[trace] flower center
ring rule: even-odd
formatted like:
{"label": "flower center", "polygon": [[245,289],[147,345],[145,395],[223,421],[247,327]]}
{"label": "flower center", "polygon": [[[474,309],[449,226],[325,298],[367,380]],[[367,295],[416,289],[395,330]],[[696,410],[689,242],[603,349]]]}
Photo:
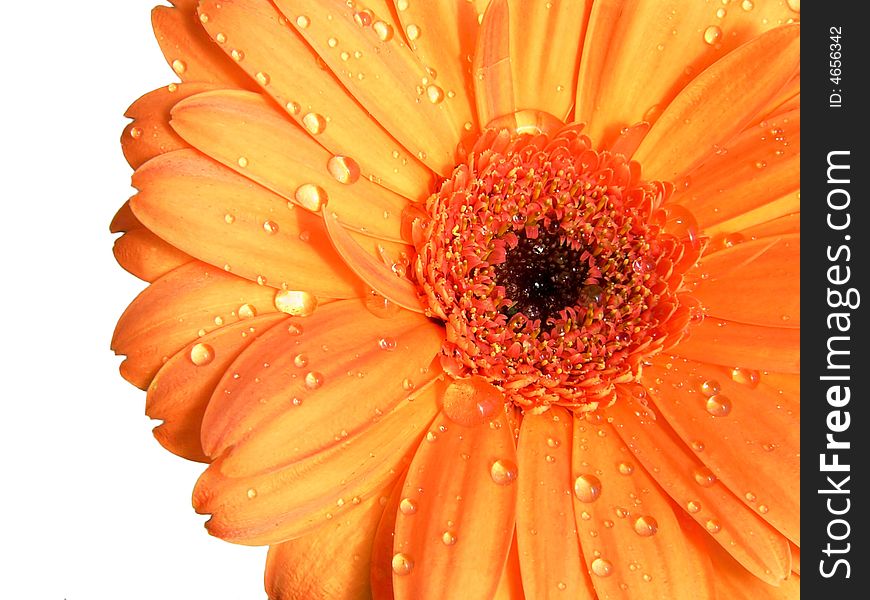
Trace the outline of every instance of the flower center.
{"label": "flower center", "polygon": [[698,259],[700,248],[693,219],[682,206],[663,207],[673,189],[669,184],[640,181],[640,167],[618,154],[595,151],[578,124],[568,124],[548,135],[538,132],[520,134],[506,129],[484,131],[466,159],[427,201],[425,218],[416,219],[413,237],[417,249],[416,276],[428,300],[429,314],[445,321],[446,333],[441,359],[443,369],[455,377],[480,376],[503,391],[508,400],[526,409],[542,410],[553,403],[587,411],[613,399],[616,384],[636,380],[644,358],[676,342],[686,330],[695,306],[684,293],[682,273]]}

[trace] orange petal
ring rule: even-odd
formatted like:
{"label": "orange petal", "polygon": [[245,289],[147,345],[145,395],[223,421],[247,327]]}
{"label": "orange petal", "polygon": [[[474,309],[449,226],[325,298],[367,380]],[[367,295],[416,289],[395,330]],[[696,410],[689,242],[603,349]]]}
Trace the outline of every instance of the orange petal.
{"label": "orange petal", "polygon": [[525,600],[525,596],[523,588],[523,581],[521,577],[518,549],[516,534],[514,534],[513,539],[506,564],[493,600]]}
{"label": "orange petal", "polygon": [[[455,162],[455,150],[464,130],[463,125],[473,118],[467,101],[455,91],[443,86],[437,74],[426,69],[398,35],[383,40],[366,19],[355,18],[357,9],[343,0],[323,0],[313,3],[303,0],[275,0],[275,4],[346,88],[373,117],[408,150],[434,171],[446,177],[452,172]],[[425,24],[421,23],[419,35],[426,35]]]}
{"label": "orange petal", "polygon": [[158,6],[152,10],[152,24],[156,38],[166,60],[176,74],[185,82],[200,82],[215,83],[231,87],[244,89],[252,86],[252,82],[214,45],[202,27],[202,22],[196,12],[194,3],[187,3],[177,8]]}
{"label": "orange petal", "polygon": [[273,301],[274,290],[250,282],[195,260],[179,267],[154,282],[135,299],[120,317],[113,336],[112,347],[115,352],[127,356],[120,366],[122,377],[144,390],[164,362],[200,335],[200,331],[209,332],[224,323],[232,323],[256,314],[276,311]]}
{"label": "orange petal", "polygon": [[110,233],[126,232],[135,229],[141,228],[144,226],[138,220],[132,212],[129,205],[129,201],[126,201],[119,209],[114,216],[110,224]]}
{"label": "orange petal", "polygon": [[407,278],[397,276],[383,261],[379,261],[359,245],[339,222],[336,215],[323,215],[326,229],[336,250],[346,264],[350,266],[359,277],[378,293],[398,305],[412,311],[424,313],[424,307],[417,291],[417,287],[414,282]]}
{"label": "orange petal", "polygon": [[[746,569],[774,585],[787,576],[789,568],[788,546],[786,540],[757,514],[752,511],[719,481],[710,477],[706,467],[665,424],[663,419],[656,419],[649,409],[635,400],[630,394],[622,390],[616,403],[605,410],[605,417],[613,419],[613,425],[647,473],[654,473],[656,481],[687,514],[702,527],[717,532],[711,537],[733,556]],[[636,468],[630,458],[621,471],[629,471]]]}
{"label": "orange petal", "polygon": [[236,357],[261,334],[287,316],[280,313],[269,313],[222,327],[199,338],[171,357],[160,369],[149,386],[146,402],[146,413],[150,418],[164,421],[152,431],[156,438],[165,448],[178,455],[195,461],[209,462],[200,445],[202,419],[211,395],[224,373]]}
{"label": "orange petal", "polygon": [[341,181],[329,173],[331,155],[261,95],[243,91],[223,91],[200,94],[186,99],[173,108],[171,126],[186,140],[201,151],[239,173],[306,209],[316,212],[326,203],[345,225],[369,234],[401,241],[401,214],[408,200],[355,174]]}
{"label": "orange petal", "polygon": [[169,126],[170,110],[175,103],[191,95],[214,89],[221,89],[217,85],[206,83],[181,83],[159,88],[146,94],[133,103],[125,113],[126,117],[133,119],[125,128],[121,138],[122,150],[129,164],[135,169],[151,158],[167,152],[189,147]]}
{"label": "orange petal", "polygon": [[705,274],[690,293],[703,305],[706,314],[717,318],[766,327],[800,327],[800,277],[799,268],[800,246],[800,234],[747,241],[705,256],[697,267]]}
{"label": "orange petal", "polygon": [[164,241],[148,230],[140,227],[127,232],[116,240],[113,247],[113,254],[120,265],[127,271],[143,280],[152,282],[177,267],[193,260],[191,256]]}
{"label": "orange petal", "polygon": [[406,473],[402,473],[394,487],[386,503],[373,540],[370,572],[372,596],[373,600],[394,600],[392,573],[393,542],[396,517],[402,496],[403,484]]}
{"label": "orange petal", "polygon": [[317,528],[334,519],[344,519],[373,497],[380,498],[389,495],[389,485],[406,467],[425,430],[437,412],[436,395],[431,387],[412,402],[405,402],[373,423],[359,435],[347,439],[325,451],[284,467],[257,476],[236,478],[227,476],[222,470],[223,458],[217,459],[201,476],[194,490],[194,506],[198,512],[213,514],[206,526],[210,533],[227,540],[252,545],[271,544],[295,538]]}
{"label": "orange petal", "polygon": [[[606,0],[594,2],[581,59],[575,120],[590,124],[586,132],[595,142],[606,148],[622,128],[640,121],[654,122],[680,91],[697,75],[723,56],[766,30],[785,22],[790,16],[775,3],[759,3],[748,12],[736,6],[726,10],[715,3],[687,3],[681,0]],[[767,60],[758,63],[766,66]]]}
{"label": "orange petal", "polygon": [[382,415],[407,400],[415,386],[421,387],[440,373],[429,369],[444,336],[441,329],[421,315],[404,311],[389,319],[379,318],[367,310],[360,301],[351,300],[320,307],[313,315],[292,323],[290,328],[275,328],[263,336],[240,357],[218,386],[203,423],[203,444],[208,455],[216,456],[232,448],[221,471],[233,477],[289,464],[340,444],[342,440],[363,431]]}
{"label": "orange petal", "polygon": [[474,87],[478,120],[484,127],[498,117],[514,114],[517,107],[514,96],[514,87],[510,51],[510,14],[507,0],[493,0],[485,11],[477,39],[473,62],[474,80]]}
{"label": "orange petal", "polygon": [[535,109],[544,111],[564,121],[574,106],[581,47],[592,5],[592,0],[575,1],[561,0],[542,2],[536,0],[509,0],[511,28],[510,37],[510,50],[516,105],[519,109]]}
{"label": "orange petal", "polygon": [[748,125],[756,114],[793,76],[799,64],[800,25],[788,25],[770,31],[734,50],[706,69],[679,93],[654,124],[633,158],[643,165],[644,176],[649,179],[675,180],[714,154],[716,148],[727,142]]}
{"label": "orange petal", "polygon": [[316,530],[302,537],[270,547],[266,563],[265,586],[270,600],[295,600],[301,598],[308,600],[333,600],[337,598],[370,598],[369,563],[372,552],[372,540],[383,509],[376,495],[361,503],[358,509],[339,519],[335,518]]}
{"label": "orange petal", "polygon": [[526,414],[522,421],[518,446],[518,466],[522,475],[518,480],[517,539],[524,592],[530,598],[548,598],[563,595],[568,598],[593,600],[595,596],[575,531],[571,483],[572,416],[567,410],[555,407],[541,415]]}
{"label": "orange petal", "polygon": [[131,199],[131,206],[138,219],[163,239],[199,259],[251,280],[278,288],[307,291],[317,295],[334,298],[360,296],[363,288],[362,282],[346,266],[332,248],[321,221],[316,215],[289,204],[279,196],[188,148],[162,155],[146,163],[134,175],[132,184],[141,191]]}
{"label": "orange petal", "polygon": [[514,480],[517,475],[516,456],[512,431],[502,414],[488,424],[471,428],[455,424],[441,412],[433,423],[410,465],[396,522],[393,565],[393,584],[397,600],[423,600],[450,597],[491,598],[498,587],[507,558],[513,535],[517,487]]}
{"label": "orange petal", "polygon": [[229,55],[295,120],[332,154],[351,157],[359,164],[363,175],[410,199],[423,200],[428,194],[432,176],[430,171],[387,133],[371,115],[355,101],[335,76],[323,68],[318,56],[287,23],[285,18],[268,0],[236,0],[231,3],[214,0],[203,0],[200,4],[200,12],[209,16],[204,26],[221,50]]}
{"label": "orange petal", "polygon": [[769,370],[790,373],[798,373],[800,360],[800,333],[798,329],[779,327],[766,327],[707,317],[699,324],[689,328],[689,336],[681,340],[677,346],[673,348],[673,352],[685,358],[718,364],[728,367],[738,366],[758,370]]}
{"label": "orange petal", "polygon": [[693,361],[684,361],[658,357],[643,371],[644,381],[656,382],[654,401],[658,411],[687,443],[702,443],[704,448],[699,457],[725,485],[763,518],[791,540],[799,544],[800,432],[799,403],[782,396],[778,389],[766,383],[764,374],[752,373],[747,369],[734,370]]}
{"label": "orange petal", "polygon": [[741,233],[747,239],[760,239],[798,234],[800,233],[800,212],[780,217],[745,229]]}
{"label": "orange petal", "polygon": [[623,465],[633,457],[613,428],[602,418],[589,420],[577,415],[573,419],[572,473],[575,522],[582,549],[593,585],[599,597],[651,599],[658,598],[713,598],[712,582],[707,573],[706,558],[692,551],[683,534],[670,502],[642,467],[636,465],[627,473]]}
{"label": "orange petal", "polygon": [[688,175],[687,186],[679,187],[671,200],[686,206],[696,218],[700,227],[711,233],[723,231],[728,233],[799,210],[799,199],[796,194],[800,185],[800,137],[801,123],[799,111],[789,111],[766,119],[748,128],[735,138],[721,145],[710,159]]}

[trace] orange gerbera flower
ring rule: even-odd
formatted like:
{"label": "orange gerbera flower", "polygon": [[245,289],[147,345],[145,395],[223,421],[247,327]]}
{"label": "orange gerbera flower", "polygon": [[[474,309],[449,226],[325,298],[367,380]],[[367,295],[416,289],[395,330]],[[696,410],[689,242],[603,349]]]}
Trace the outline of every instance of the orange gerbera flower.
{"label": "orange gerbera flower", "polygon": [[138,192],[114,218],[115,254],[123,267],[151,283],[120,318],[113,340],[124,378],[147,391],[147,413],[162,422],[154,436],[173,453],[210,464],[196,485],[193,502],[213,535],[241,544],[270,545],[265,584],[271,598],[756,598],[797,596],[799,564],[799,47],[798,2],[653,0],[181,0],[153,10],[154,29],[168,62],[183,81],[147,94],[131,106],[122,142]]}

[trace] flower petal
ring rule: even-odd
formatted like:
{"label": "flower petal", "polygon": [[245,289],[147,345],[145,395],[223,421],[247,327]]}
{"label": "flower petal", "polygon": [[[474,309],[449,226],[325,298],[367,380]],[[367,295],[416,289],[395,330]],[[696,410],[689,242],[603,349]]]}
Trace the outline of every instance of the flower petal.
{"label": "flower petal", "polygon": [[[469,104],[451,96],[451,90],[443,88],[436,74],[429,73],[398,35],[383,40],[365,19],[356,18],[356,9],[343,0],[323,0],[313,3],[302,0],[275,0],[275,4],[348,90],[373,117],[405,147],[430,168],[443,176],[449,176],[455,162],[455,150],[463,132],[463,125],[472,118]],[[298,20],[305,16],[304,27]]]}
{"label": "flower petal", "polygon": [[169,124],[170,110],[178,101],[195,94],[220,88],[214,83],[192,83],[172,84],[152,91],[144,95],[131,105],[124,116],[134,120],[125,127],[121,140],[122,150],[129,164],[135,169],[151,158],[167,152],[188,147],[187,143],[173,131]]}
{"label": "flower petal", "polygon": [[692,295],[701,302],[706,314],[721,319],[768,327],[800,327],[800,283],[799,272],[800,234],[744,242],[705,256],[699,266],[705,275],[692,290]]}
{"label": "flower petal", "polygon": [[251,545],[272,544],[295,538],[314,530],[335,518],[344,518],[360,508],[369,498],[389,496],[389,485],[406,467],[425,430],[438,411],[433,385],[412,402],[404,402],[362,432],[324,451],[284,467],[251,477],[231,477],[222,472],[223,458],[216,459],[200,478],[194,490],[193,502],[197,512],[213,514],[206,526],[210,533],[227,540]]}
{"label": "flower petal", "polygon": [[414,282],[407,278],[398,276],[383,262],[376,259],[358,244],[338,221],[337,215],[323,215],[326,229],[336,250],[346,264],[350,266],[359,277],[375,291],[396,304],[411,311],[423,313],[424,307],[417,291],[417,287]]}
{"label": "flower petal", "polygon": [[333,298],[354,297],[362,294],[364,286],[333,250],[321,221],[317,216],[288,203],[279,196],[192,150],[188,149],[164,154],[146,163],[134,174],[133,185],[141,191],[130,200],[134,212],[141,222],[166,241],[199,259],[232,272],[247,279],[290,290],[305,290],[316,295]]}
{"label": "flower petal", "polygon": [[237,60],[239,65],[295,120],[332,154],[351,157],[359,164],[363,175],[410,199],[424,200],[432,176],[430,171],[387,133],[371,115],[355,101],[335,76],[324,70],[318,56],[287,23],[283,15],[268,0],[236,0],[230,3],[217,0],[203,0],[200,4],[200,14],[208,14],[204,27],[222,50]]}
{"label": "flower petal", "polygon": [[800,187],[800,112],[798,110],[772,116],[748,128],[732,140],[719,146],[712,157],[688,175],[688,185],[677,189],[671,201],[683,204],[692,212],[701,228],[713,233],[723,230],[730,233],[749,224],[771,219],[799,210],[799,200],[795,193]]}
{"label": "flower petal", "polygon": [[558,0],[547,2],[536,0],[509,0],[511,24],[510,50],[516,105],[519,109],[535,109],[547,112],[562,120],[566,119],[574,105],[581,48],[593,1]]}
{"label": "flower petal", "polygon": [[599,597],[625,598],[627,592],[633,598],[712,598],[714,594],[706,558],[692,551],[684,536],[670,502],[647,473],[638,464],[627,475],[620,471],[620,463],[631,459],[631,454],[613,428],[602,418],[588,420],[582,416],[574,416],[573,423],[572,469],[575,522],[584,556],[591,574],[592,582]]}
{"label": "flower petal", "polygon": [[728,367],[740,366],[761,371],[768,370],[790,373],[798,373],[800,361],[800,330],[791,328],[779,327],[767,327],[707,317],[699,324],[691,327],[689,336],[681,340],[672,351],[685,358],[718,364]]}
{"label": "flower petal", "polygon": [[182,457],[201,462],[210,462],[201,447],[201,429],[203,416],[210,398],[224,373],[236,357],[261,334],[288,316],[281,313],[269,313],[222,327],[199,338],[171,357],[160,369],[149,386],[146,401],[146,414],[153,419],[159,419],[164,422],[153,430],[154,436],[166,449]]}
{"label": "flower petal", "polygon": [[[694,77],[724,55],[768,29],[785,22],[791,16],[776,3],[757,3],[747,11],[734,7],[727,10],[717,4],[685,2],[681,0],[603,0],[594,3],[582,53],[575,120],[589,123],[587,134],[606,148],[623,127],[642,121],[654,122],[673,99]],[[767,65],[767,60],[760,60],[759,65]]]}
{"label": "flower petal", "polygon": [[151,282],[156,280],[175,268],[192,260],[191,256],[164,241],[147,229],[143,228],[136,228],[124,234],[115,241],[113,248],[113,254],[120,265],[126,270],[140,279]]}
{"label": "flower petal", "polygon": [[207,454],[217,456],[232,449],[221,470],[229,476],[236,477],[292,463],[337,445],[370,426],[372,422],[398,405],[408,402],[410,392],[440,374],[429,368],[440,347],[443,336],[441,329],[421,315],[404,311],[387,320],[370,313],[359,300],[334,303],[318,308],[313,315],[292,323],[291,328],[275,328],[263,336],[238,358],[219,385],[206,413],[203,425],[203,444]]}
{"label": "flower petal", "polygon": [[512,432],[502,414],[490,423],[471,428],[455,424],[442,413],[437,416],[412,461],[403,488],[404,511],[400,506],[396,523],[393,566],[393,584],[397,600],[424,600],[448,597],[491,598],[497,589],[509,551],[513,534],[517,486],[513,484],[516,473],[516,456]]}
{"label": "flower petal", "polygon": [[394,600],[394,596],[392,576],[392,564],[395,523],[400,501],[402,497],[403,485],[406,473],[402,473],[392,491],[386,503],[373,540],[370,572],[372,596],[373,600]]}
{"label": "flower petal", "polygon": [[493,600],[525,600],[525,596],[523,588],[523,582],[521,576],[516,533],[514,535],[507,561],[496,591]]}
{"label": "flower petal", "polygon": [[518,466],[522,476],[518,481],[517,537],[524,592],[530,598],[542,598],[555,597],[561,594],[571,598],[596,598],[585,564],[576,532],[571,486],[572,415],[564,408],[554,407],[541,415],[526,414],[522,421],[518,446]]}
{"label": "flower petal", "polygon": [[216,83],[242,89],[252,87],[252,82],[228,59],[216,47],[202,28],[202,24],[192,2],[173,8],[162,6],[155,7],[152,11],[152,24],[156,38],[167,62],[181,79],[186,82],[199,82]]}
{"label": "flower petal", "polygon": [[112,350],[127,357],[120,366],[122,377],[144,390],[164,362],[200,335],[200,331],[208,332],[225,323],[232,323],[260,313],[276,312],[273,301],[274,291],[195,260],[176,268],[151,284],[131,303],[119,319],[112,339]]}
{"label": "flower petal", "polygon": [[514,96],[513,70],[511,66],[510,47],[510,16],[507,0],[492,0],[486,10],[478,34],[473,63],[476,110],[479,123],[485,127],[497,117],[514,114],[517,107]]}
{"label": "flower petal", "polygon": [[715,148],[725,143],[739,133],[780,89],[785,86],[798,68],[800,51],[800,25],[788,25],[770,31],[736,49],[706,69],[680,92],[653,125],[633,158],[643,165],[645,178],[675,180],[715,153]]}
{"label": "flower petal", "polygon": [[329,173],[331,155],[283,114],[279,112],[262,95],[243,91],[224,91],[199,94],[176,104],[172,111],[171,127],[193,146],[239,173],[305,208],[315,212],[328,202],[331,211],[336,212],[344,225],[370,234],[401,242],[401,214],[408,200],[363,178],[354,178],[343,184]]}
{"label": "flower petal", "polygon": [[660,419],[656,419],[650,410],[621,389],[617,402],[605,410],[604,417],[611,419],[616,430],[648,473],[654,473],[656,482],[703,528],[719,529],[712,537],[746,569],[773,585],[788,576],[789,564],[788,545],[785,539],[756,513],[751,510],[719,481],[709,478],[707,468]]}
{"label": "flower petal", "polygon": [[[768,384],[765,375],[756,373],[748,379],[748,369],[735,370],[693,361],[683,361],[657,357],[644,371],[644,379],[657,382],[654,397],[655,406],[683,440],[700,442],[704,448],[699,457],[727,487],[793,542],[799,544],[800,499],[794,492],[800,487],[800,430],[799,401],[792,400],[781,394],[779,389]],[[705,384],[720,391],[710,397],[703,392]]]}
{"label": "flower petal", "polygon": [[308,600],[333,600],[339,598],[367,598],[371,594],[368,567],[372,551],[372,540],[383,510],[378,497],[374,496],[361,503],[358,509],[339,519],[333,519],[322,527],[302,537],[271,546],[267,555],[265,579],[265,586],[270,600],[295,600],[301,598]]}

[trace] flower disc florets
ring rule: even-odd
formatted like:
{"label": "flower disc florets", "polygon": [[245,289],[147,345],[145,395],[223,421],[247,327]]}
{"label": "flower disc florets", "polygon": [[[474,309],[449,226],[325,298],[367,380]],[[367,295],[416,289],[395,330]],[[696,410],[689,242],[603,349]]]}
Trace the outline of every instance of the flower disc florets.
{"label": "flower disc florets", "polygon": [[688,322],[688,310],[677,299],[687,244],[664,230],[669,214],[660,207],[673,188],[668,184],[640,181],[640,166],[615,153],[597,152],[575,123],[550,135],[517,135],[505,130],[487,130],[453,173],[427,201],[428,219],[419,221],[414,237],[418,252],[416,268],[419,283],[425,291],[431,315],[445,320],[446,332],[441,361],[446,372],[458,377],[481,375],[505,392],[507,399],[529,410],[556,403],[587,411],[612,398],[615,384],[636,379],[643,358],[661,350],[670,334],[681,334]]}

